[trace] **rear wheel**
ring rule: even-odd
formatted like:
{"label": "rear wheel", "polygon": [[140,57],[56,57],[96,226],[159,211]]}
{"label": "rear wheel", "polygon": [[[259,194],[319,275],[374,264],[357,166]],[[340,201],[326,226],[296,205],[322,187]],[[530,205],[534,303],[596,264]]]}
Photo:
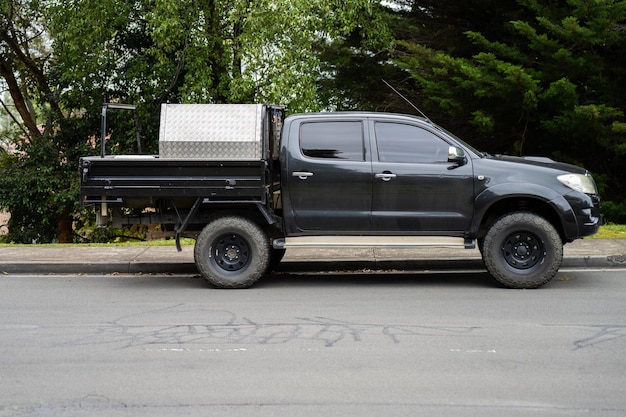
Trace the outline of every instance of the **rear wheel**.
{"label": "rear wheel", "polygon": [[269,240],[261,228],[253,222],[245,218],[236,216],[229,216],[215,219],[204,228],[198,237],[194,250],[194,255],[197,268],[204,278],[218,288],[246,288],[250,286],[263,276],[268,267],[270,256]]}
{"label": "rear wheel", "polygon": [[533,213],[521,212],[506,214],[498,219],[489,229],[482,243],[482,254],[485,265],[490,274],[499,282],[508,287],[524,289],[537,288],[549,282],[557,272],[562,262],[563,246],[559,234],[547,220]]}

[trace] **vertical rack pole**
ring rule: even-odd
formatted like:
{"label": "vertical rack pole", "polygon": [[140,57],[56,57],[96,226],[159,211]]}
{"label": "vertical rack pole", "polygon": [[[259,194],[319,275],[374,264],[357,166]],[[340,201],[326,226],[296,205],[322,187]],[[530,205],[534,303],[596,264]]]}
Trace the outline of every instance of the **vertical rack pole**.
{"label": "vertical rack pole", "polygon": [[104,158],[105,154],[105,148],[106,126],[106,113],[108,105],[105,103],[102,108],[101,125],[101,158]]}

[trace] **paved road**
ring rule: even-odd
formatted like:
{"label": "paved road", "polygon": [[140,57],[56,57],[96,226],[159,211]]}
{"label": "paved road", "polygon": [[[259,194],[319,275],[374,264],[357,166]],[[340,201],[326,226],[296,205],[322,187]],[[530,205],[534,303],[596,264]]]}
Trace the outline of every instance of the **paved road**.
{"label": "paved road", "polygon": [[485,273],[310,275],[276,275],[247,290],[213,290],[195,276],[133,275],[84,276],[0,276],[0,416],[295,416],[534,416],[622,416],[626,414],[626,302],[626,270],[561,270],[555,280],[539,290],[520,291],[497,288]]}

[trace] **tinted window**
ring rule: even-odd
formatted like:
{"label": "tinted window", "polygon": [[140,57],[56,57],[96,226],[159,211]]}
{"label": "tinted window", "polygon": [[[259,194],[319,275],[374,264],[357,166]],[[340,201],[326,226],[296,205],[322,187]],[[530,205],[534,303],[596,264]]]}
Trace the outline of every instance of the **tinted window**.
{"label": "tinted window", "polygon": [[365,153],[364,151],[362,126],[361,122],[311,122],[309,123],[303,123],[300,128],[300,146],[302,153],[306,156],[316,158],[330,158],[363,161]]}
{"label": "tinted window", "polygon": [[376,135],[379,161],[384,162],[413,163],[423,163],[446,162],[448,157],[448,151],[449,145],[439,137],[424,129],[415,126],[395,123],[376,123]]}

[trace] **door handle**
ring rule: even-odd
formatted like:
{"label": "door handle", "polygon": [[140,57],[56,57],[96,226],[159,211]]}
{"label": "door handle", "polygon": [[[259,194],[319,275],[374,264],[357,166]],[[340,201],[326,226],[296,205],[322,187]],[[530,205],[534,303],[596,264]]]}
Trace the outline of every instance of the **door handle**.
{"label": "door handle", "polygon": [[375,178],[378,178],[383,180],[384,181],[389,181],[392,179],[397,177],[397,175],[390,172],[382,172],[384,173],[379,173],[375,174]]}
{"label": "door handle", "polygon": [[313,176],[313,172],[296,171],[292,173],[293,178],[294,177],[297,177],[302,180],[306,180],[309,177]]}

